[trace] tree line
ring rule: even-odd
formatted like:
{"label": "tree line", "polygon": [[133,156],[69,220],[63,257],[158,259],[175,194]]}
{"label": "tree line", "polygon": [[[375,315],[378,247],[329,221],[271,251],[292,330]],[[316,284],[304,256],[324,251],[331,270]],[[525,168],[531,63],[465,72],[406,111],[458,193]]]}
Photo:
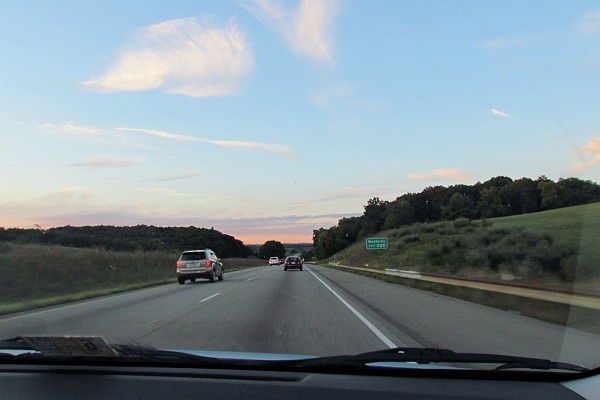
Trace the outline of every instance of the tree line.
{"label": "tree line", "polygon": [[0,242],[31,243],[49,245],[57,245],[82,248],[99,248],[115,251],[172,251],[179,252],[191,249],[211,248],[220,257],[247,257],[252,255],[252,250],[241,241],[231,236],[212,229],[192,227],[160,227],[143,225],[118,227],[106,225],[99,226],[84,226],[80,227],[68,226],[46,229],[40,229],[0,228]]}
{"label": "tree line", "polygon": [[318,258],[326,258],[361,239],[383,230],[393,229],[420,222],[434,222],[444,220],[453,220],[458,218],[481,219],[523,214],[585,204],[600,201],[600,185],[588,180],[582,180],[578,178],[562,178],[555,182],[545,176],[533,180],[529,178],[513,179],[503,176],[497,176],[482,183],[478,182],[473,185],[431,186],[418,193],[407,193],[391,201],[385,201],[375,197],[368,201],[361,216],[340,219],[337,225],[328,229],[322,228],[313,231],[313,245]]}

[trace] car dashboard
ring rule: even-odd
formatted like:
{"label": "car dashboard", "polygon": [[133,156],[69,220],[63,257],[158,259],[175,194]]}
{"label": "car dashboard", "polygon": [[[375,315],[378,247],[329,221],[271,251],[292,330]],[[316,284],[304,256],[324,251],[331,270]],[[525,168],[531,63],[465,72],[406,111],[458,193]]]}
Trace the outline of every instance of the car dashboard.
{"label": "car dashboard", "polygon": [[225,398],[246,399],[274,398],[297,399],[315,398],[324,399],[546,399],[597,399],[598,376],[578,380],[563,382],[504,379],[486,379],[476,375],[454,378],[423,374],[396,376],[384,375],[344,374],[332,372],[302,372],[247,369],[199,368],[180,368],[141,366],[55,365],[5,364],[0,367],[0,399],[33,399],[40,398],[63,399],[89,399],[142,398],[147,400],[169,398],[187,399],[201,397],[215,399]]}

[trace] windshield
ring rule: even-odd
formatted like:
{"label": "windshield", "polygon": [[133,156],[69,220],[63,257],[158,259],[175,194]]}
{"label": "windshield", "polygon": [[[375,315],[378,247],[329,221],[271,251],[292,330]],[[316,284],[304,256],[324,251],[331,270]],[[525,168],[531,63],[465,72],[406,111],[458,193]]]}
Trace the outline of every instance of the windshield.
{"label": "windshield", "polygon": [[[0,338],[61,336],[100,337],[111,345],[134,345],[173,350],[313,356],[353,355],[400,347],[544,359],[594,369],[600,366],[600,212],[600,6],[591,1],[440,1],[264,0],[139,2],[135,1],[63,2],[24,0],[3,3],[0,24]],[[491,369],[486,360],[443,353],[446,366],[471,369]],[[411,350],[401,358],[380,353],[367,357],[370,361],[405,362]]]}

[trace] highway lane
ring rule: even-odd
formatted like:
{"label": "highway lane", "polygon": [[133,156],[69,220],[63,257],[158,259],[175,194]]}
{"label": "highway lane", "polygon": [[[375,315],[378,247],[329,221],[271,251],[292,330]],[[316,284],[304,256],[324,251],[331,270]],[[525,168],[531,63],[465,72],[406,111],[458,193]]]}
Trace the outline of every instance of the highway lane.
{"label": "highway lane", "polygon": [[203,280],[183,285],[173,284],[0,318],[0,337],[5,338],[21,335],[99,335],[114,343],[146,344],[161,348],[261,352],[317,355],[350,354],[396,346],[420,346],[449,348],[458,351],[499,353],[547,358],[592,366],[600,340],[598,336],[551,324],[515,314],[336,270],[310,265],[303,271],[283,271],[282,267],[262,267],[225,274],[225,281],[212,283]]}

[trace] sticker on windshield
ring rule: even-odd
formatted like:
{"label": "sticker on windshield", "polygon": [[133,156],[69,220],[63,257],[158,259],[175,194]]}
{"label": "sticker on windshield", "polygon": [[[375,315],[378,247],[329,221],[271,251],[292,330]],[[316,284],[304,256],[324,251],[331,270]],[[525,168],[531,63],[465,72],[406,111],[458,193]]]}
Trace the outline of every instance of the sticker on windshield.
{"label": "sticker on windshield", "polygon": [[82,356],[105,357],[115,357],[119,355],[114,350],[102,337],[49,337],[22,337],[28,343],[36,350],[47,356]]}

